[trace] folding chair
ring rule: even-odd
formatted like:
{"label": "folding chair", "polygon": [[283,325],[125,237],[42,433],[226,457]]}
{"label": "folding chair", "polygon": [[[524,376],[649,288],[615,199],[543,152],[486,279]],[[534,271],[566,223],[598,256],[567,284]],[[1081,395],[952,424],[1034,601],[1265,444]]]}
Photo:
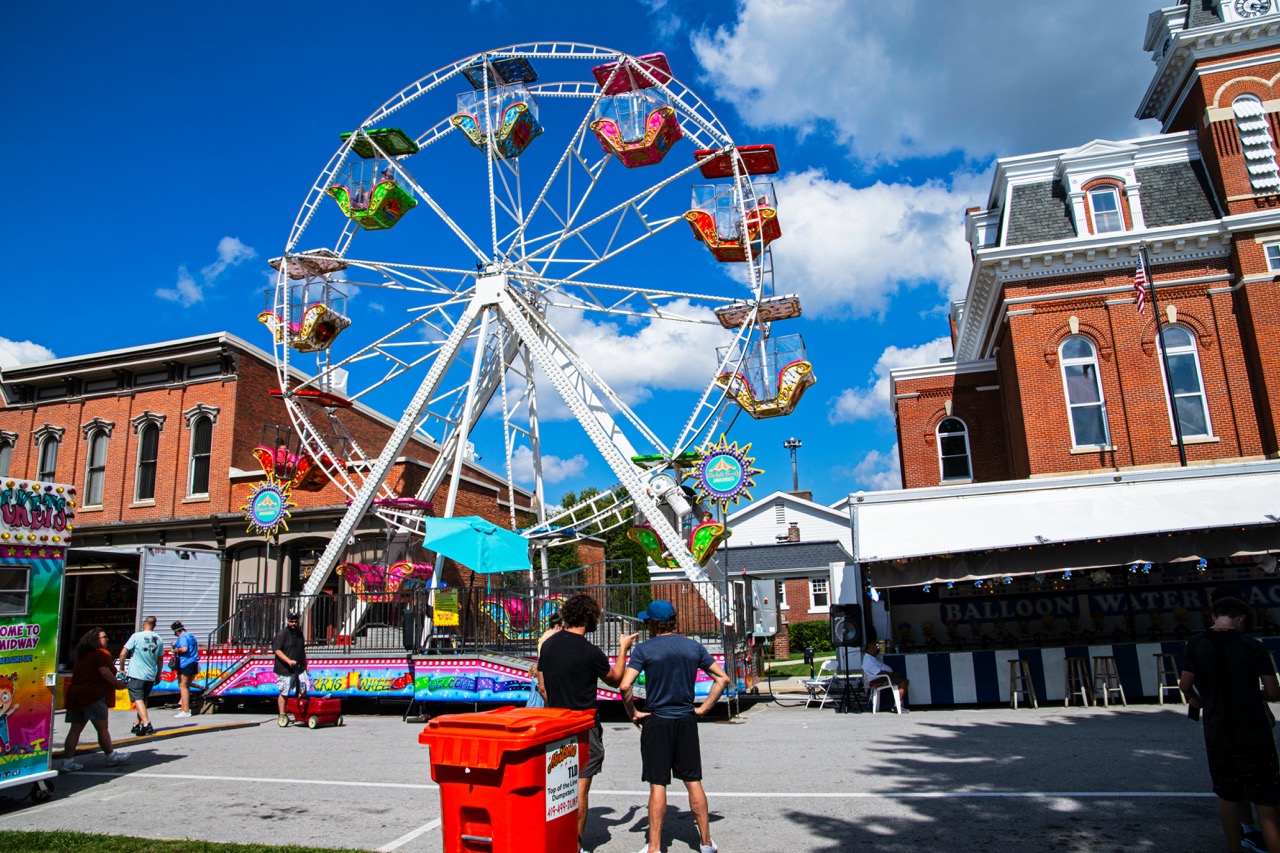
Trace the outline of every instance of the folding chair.
{"label": "folding chair", "polygon": [[804,707],[809,708],[816,702],[820,708],[829,703],[833,703],[837,700],[829,694],[836,672],[837,665],[835,660],[828,660],[823,662],[821,667],[816,677],[812,679],[806,679],[801,682],[809,693]]}

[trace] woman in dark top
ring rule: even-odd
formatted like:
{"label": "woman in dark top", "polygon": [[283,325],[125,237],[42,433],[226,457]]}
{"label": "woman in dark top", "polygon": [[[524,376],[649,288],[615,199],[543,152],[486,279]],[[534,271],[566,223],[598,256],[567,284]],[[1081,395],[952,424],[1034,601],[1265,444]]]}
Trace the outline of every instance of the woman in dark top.
{"label": "woman in dark top", "polygon": [[88,722],[92,722],[98,736],[98,742],[110,767],[129,761],[129,753],[114,750],[108,727],[109,717],[109,703],[113,703],[117,686],[117,677],[115,663],[106,648],[108,636],[102,628],[94,628],[84,635],[77,646],[71,682],[66,692],[66,717],[69,727],[64,749],[65,760],[59,771],[66,773],[83,769],[83,764],[76,760],[75,755],[81,733]]}

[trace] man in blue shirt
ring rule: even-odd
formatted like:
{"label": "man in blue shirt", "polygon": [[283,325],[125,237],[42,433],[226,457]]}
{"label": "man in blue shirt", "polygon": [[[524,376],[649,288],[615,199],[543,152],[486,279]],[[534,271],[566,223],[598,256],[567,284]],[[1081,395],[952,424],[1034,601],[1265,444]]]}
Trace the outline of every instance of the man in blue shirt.
{"label": "man in blue shirt", "polygon": [[155,616],[146,616],[142,622],[143,630],[133,633],[122,649],[119,658],[120,669],[126,672],[128,694],[134,705],[137,719],[131,730],[134,734],[142,736],[153,734],[154,730],[149,718],[148,702],[152,688],[159,680],[160,665],[164,650],[161,638],[154,630],[157,621]]}
{"label": "man in blue shirt", "polygon": [[[641,727],[642,780],[651,783],[648,804],[649,840],[645,851],[656,853],[661,850],[663,820],[667,806],[666,788],[673,775],[684,782],[700,836],[700,853],[716,853],[717,847],[710,835],[708,802],[702,785],[702,771],[697,721],[713,709],[729,682],[727,674],[700,643],[675,633],[678,620],[674,606],[666,600],[656,600],[637,616],[646,623],[652,637],[638,646],[630,656],[620,687],[624,705],[631,720]],[[700,670],[712,675],[713,683],[706,698],[695,707],[695,681]],[[633,704],[632,685],[643,671],[645,675],[645,711],[637,711]]]}

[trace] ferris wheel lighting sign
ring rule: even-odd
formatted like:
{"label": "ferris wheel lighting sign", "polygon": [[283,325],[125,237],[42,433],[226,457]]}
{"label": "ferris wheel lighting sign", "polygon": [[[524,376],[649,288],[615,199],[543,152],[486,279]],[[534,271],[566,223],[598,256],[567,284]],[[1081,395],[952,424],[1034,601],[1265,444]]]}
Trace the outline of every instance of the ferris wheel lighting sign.
{"label": "ferris wheel lighting sign", "polygon": [[755,487],[754,476],[763,472],[753,467],[754,458],[746,455],[752,446],[748,443],[740,449],[735,441],[730,445],[722,435],[719,443],[703,454],[696,471],[699,499],[719,504],[723,507],[730,503],[738,503],[742,498],[751,499],[749,489]]}
{"label": "ferris wheel lighting sign", "polygon": [[253,486],[247,504],[240,509],[246,513],[249,534],[262,534],[266,539],[282,530],[287,532],[290,510],[296,506],[292,501],[291,487],[289,483],[268,475],[266,479]]}

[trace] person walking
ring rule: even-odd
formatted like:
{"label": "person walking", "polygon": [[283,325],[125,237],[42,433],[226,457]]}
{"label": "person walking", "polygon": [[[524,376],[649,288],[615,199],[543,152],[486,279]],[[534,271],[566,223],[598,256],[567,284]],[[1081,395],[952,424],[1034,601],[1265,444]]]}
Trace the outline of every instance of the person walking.
{"label": "person walking", "polygon": [[1242,838],[1241,819],[1249,802],[1253,803],[1266,849],[1280,852],[1280,766],[1272,731],[1275,721],[1266,702],[1280,701],[1280,686],[1273,660],[1261,642],[1241,633],[1252,613],[1244,600],[1228,596],[1213,603],[1211,629],[1188,640],[1179,686],[1188,703],[1191,717],[1203,716],[1203,731],[1213,793],[1218,797],[1219,816],[1229,851],[1258,850],[1259,846]]}
{"label": "person walking", "polygon": [[174,668],[178,678],[180,699],[180,709],[174,718],[188,718],[192,716],[190,708],[190,689],[192,681],[198,670],[198,644],[194,636],[186,631],[181,621],[174,621],[171,626],[176,636],[173,646]]}
{"label": "person walking", "polygon": [[296,611],[290,611],[287,616],[285,627],[278,632],[273,642],[274,660],[274,672],[277,678],[279,715],[284,716],[286,712],[286,698],[294,690],[299,698],[305,697],[310,690],[311,685],[307,669],[305,640],[300,628],[300,614]]}
{"label": "person walking", "polygon": [[[631,720],[641,728],[642,781],[649,782],[648,815],[648,843],[641,853],[657,853],[661,850],[663,822],[667,805],[667,788],[673,776],[683,781],[699,833],[699,853],[715,853],[718,849],[710,834],[709,806],[702,782],[702,767],[697,722],[712,710],[729,683],[729,677],[701,643],[676,633],[679,617],[670,601],[656,600],[637,616],[647,624],[651,638],[637,646],[626,666],[620,686],[624,707]],[[705,699],[695,707],[695,684],[698,671],[706,672],[714,680]],[[636,710],[633,700],[633,685],[642,672],[645,676],[645,711]]]}
{"label": "person walking", "polygon": [[96,730],[99,744],[108,766],[116,766],[126,763],[130,758],[129,753],[114,749],[109,729],[109,705],[113,704],[117,681],[117,672],[114,662],[106,648],[109,635],[101,628],[95,628],[84,634],[77,646],[71,681],[65,696],[66,718],[69,728],[64,747],[64,760],[58,772],[69,773],[81,770],[85,767],[75,756],[81,734],[87,723],[91,722]]}
{"label": "person walking", "polygon": [[[597,629],[602,610],[595,599],[580,592],[566,600],[561,608],[562,629],[544,638],[537,665],[537,689],[546,698],[546,707],[576,710],[596,710],[597,681],[616,687],[620,684],[627,652],[639,634],[622,636],[617,658],[611,667],[605,652],[584,637]],[[585,851],[583,844],[590,789],[594,777],[600,771],[604,758],[603,729],[597,713],[595,726],[590,730],[588,756],[579,771],[578,835],[580,851]]]}
{"label": "person walking", "polygon": [[126,672],[129,697],[135,708],[137,719],[131,730],[135,735],[144,736],[155,733],[149,717],[148,702],[153,686],[158,682],[163,654],[163,642],[155,630],[157,620],[155,616],[148,616],[143,619],[143,630],[133,633],[120,652],[119,667]]}

